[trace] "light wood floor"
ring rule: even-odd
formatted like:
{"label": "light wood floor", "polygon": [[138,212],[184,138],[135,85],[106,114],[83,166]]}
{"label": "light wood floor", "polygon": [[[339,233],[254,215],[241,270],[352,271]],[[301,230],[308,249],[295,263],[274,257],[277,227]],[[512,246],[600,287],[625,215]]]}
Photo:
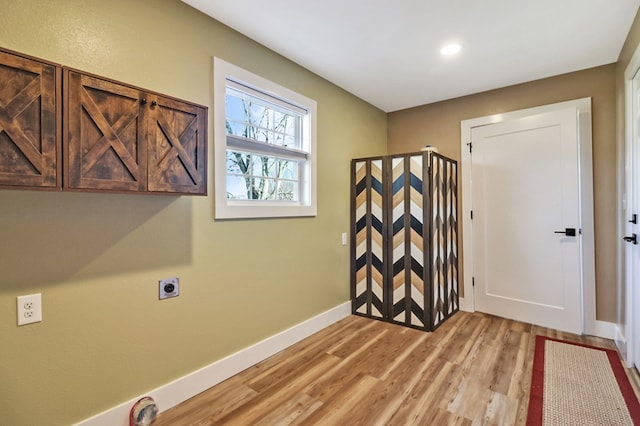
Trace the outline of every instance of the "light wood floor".
{"label": "light wood floor", "polygon": [[582,337],[478,313],[458,312],[433,333],[429,333],[355,316],[349,317],[337,323],[160,415],[154,425],[286,425],[291,424],[360,425],[523,425],[526,420],[535,335],[541,335],[610,348],[615,347],[612,341],[593,337]]}

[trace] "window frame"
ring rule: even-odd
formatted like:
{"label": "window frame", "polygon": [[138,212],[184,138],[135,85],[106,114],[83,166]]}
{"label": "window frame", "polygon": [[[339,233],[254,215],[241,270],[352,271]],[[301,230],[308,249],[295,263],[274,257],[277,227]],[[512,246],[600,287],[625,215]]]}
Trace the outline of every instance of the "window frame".
{"label": "window frame", "polygon": [[[271,218],[282,217],[305,217],[317,215],[316,129],[317,115],[317,104],[315,100],[308,98],[269,80],[236,66],[217,57],[214,57],[214,74],[213,79],[214,95],[214,150],[215,180],[214,184],[215,200],[215,219]],[[235,200],[227,198],[227,159],[226,101],[227,81],[237,84],[243,85],[258,93],[307,111],[303,117],[302,142],[307,158],[304,162],[305,166],[300,179],[300,201]]]}

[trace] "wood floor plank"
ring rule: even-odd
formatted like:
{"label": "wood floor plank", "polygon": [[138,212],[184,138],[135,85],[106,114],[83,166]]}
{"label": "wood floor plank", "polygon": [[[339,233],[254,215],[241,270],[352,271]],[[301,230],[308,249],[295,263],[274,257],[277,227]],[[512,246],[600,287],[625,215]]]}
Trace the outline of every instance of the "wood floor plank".
{"label": "wood floor plank", "polygon": [[338,425],[342,424],[357,425],[363,425],[363,419],[366,414],[366,410],[369,405],[365,402],[370,392],[380,384],[379,380],[367,375],[359,375],[347,385],[339,398],[333,398],[326,402],[317,410],[307,418],[308,424],[319,424]]}
{"label": "wood floor plank", "polygon": [[[526,420],[535,336],[540,335],[615,349],[615,344],[610,340],[570,334],[479,313],[458,312],[434,332],[429,333],[352,315],[160,415],[154,426],[174,425],[399,425],[524,425]],[[638,392],[637,372],[628,370],[634,389]]]}
{"label": "wood floor plank", "polygon": [[281,387],[287,386],[292,380],[296,379],[307,366],[315,366],[324,359],[329,358],[336,363],[340,362],[340,359],[323,352],[309,352],[301,355],[282,363],[275,365],[271,368],[264,371],[255,377],[249,378],[246,382],[247,385],[258,393],[273,392]]}
{"label": "wood floor plank", "polygon": [[527,368],[531,366],[527,362],[527,358],[529,339],[529,334],[521,333],[514,368],[512,372],[507,393],[508,396],[515,399],[521,399],[528,390],[530,382],[530,370]]}
{"label": "wood floor plank", "polygon": [[288,425],[300,418],[300,421],[307,418],[315,411],[322,406],[322,402],[303,393],[294,395],[291,399],[287,400],[282,404],[275,407],[268,413],[255,421],[253,424],[257,426],[284,425]]}
{"label": "wood floor plank", "polygon": [[[421,419],[421,423],[413,423],[416,425],[432,425],[461,426],[469,426],[474,424],[472,420],[456,415],[444,410],[440,409],[436,409],[430,412]],[[399,424],[398,422],[397,426],[405,426],[408,424]]]}
{"label": "wood floor plank", "polygon": [[[184,417],[183,412],[188,412],[191,417],[198,420],[192,423],[202,425],[213,424],[218,420],[241,405],[246,404],[254,397],[259,394],[247,386],[231,382],[214,387],[202,393],[196,398],[192,398],[184,402],[181,406],[181,410],[170,410],[165,413],[163,413],[161,423],[166,424],[181,424]],[[212,399],[217,404],[211,404]]]}
{"label": "wood floor plank", "polygon": [[502,425],[514,425],[517,414],[518,405],[519,401],[497,392],[492,392],[482,420],[483,424]]}
{"label": "wood floor plank", "polygon": [[[340,344],[334,345],[326,351],[338,357],[345,358],[361,349],[365,345],[369,344],[373,334],[379,338],[383,336],[380,336],[388,332],[392,325],[390,324],[374,320],[370,320],[360,317],[354,317],[355,322],[362,325],[349,339],[344,339]],[[373,332],[368,332],[369,330],[373,330]]]}
{"label": "wood floor plank", "polygon": [[396,424],[400,425],[415,424],[430,424],[427,423],[433,412],[441,410],[439,406],[439,398],[446,390],[455,376],[456,366],[440,358],[436,358],[426,371],[422,379],[418,380],[416,384],[408,395],[401,402],[393,414],[388,419],[388,424]]}
{"label": "wood floor plank", "polygon": [[403,402],[410,400],[410,396],[420,384],[431,382],[431,378],[435,377],[445,363],[434,354],[427,354],[426,351],[417,350],[403,367],[401,367],[385,381],[381,382],[376,388],[371,390],[367,397],[368,404],[363,409],[364,413],[362,417],[363,424],[385,424],[399,409]]}
{"label": "wood floor plank", "polygon": [[[343,353],[329,352],[334,356],[340,360],[339,353],[344,357],[330,369],[325,376],[315,381],[308,384],[303,391],[317,398],[322,401],[327,401],[333,397],[337,392],[342,392],[347,383],[351,383],[355,377],[359,377],[365,374],[360,367],[367,366],[367,360],[374,351],[376,347],[382,347],[380,341],[387,333],[386,329],[376,333],[374,327],[372,332],[367,335],[365,330],[358,333],[358,345],[352,345],[353,352],[344,351]],[[368,338],[362,340],[363,336]]]}
{"label": "wood floor plank", "polygon": [[422,348],[428,349],[433,352],[437,349],[426,342],[428,334],[424,333],[418,333],[411,335],[411,340],[406,345],[403,352],[389,362],[385,371],[384,369],[378,377],[382,380],[388,380],[393,373],[394,377],[399,369],[405,370],[409,366],[413,365],[408,358],[413,354],[415,350]]}
{"label": "wood floor plank", "polygon": [[516,363],[522,334],[518,332],[508,329],[504,335],[501,343],[497,349],[496,357],[494,359],[493,367],[490,372],[489,380],[491,384],[490,387],[492,391],[508,395],[509,388],[512,380],[512,374],[516,367]]}
{"label": "wood floor plank", "polygon": [[492,393],[487,383],[476,379],[476,376],[468,376],[462,380],[456,388],[452,389],[453,397],[450,404],[445,407],[447,411],[469,419],[473,419],[484,414],[486,408],[491,398]]}
{"label": "wood floor plank", "polygon": [[284,403],[297,395],[307,382],[315,380],[322,375],[340,360],[330,354],[323,354],[310,365],[305,366],[303,371],[298,371],[298,374],[290,380],[282,381],[283,380],[275,381],[273,386],[267,387],[255,397],[252,400],[250,404],[243,405],[234,410],[221,419],[222,424],[228,423],[241,424],[253,424]]}
{"label": "wood floor plank", "polygon": [[482,331],[487,326],[489,319],[487,318],[481,317],[474,321],[469,318],[465,321],[461,323],[460,328],[453,330],[454,332],[448,341],[443,342],[442,347],[444,353],[447,360],[455,364],[461,364],[462,362],[467,356],[470,350],[476,342]]}
{"label": "wood floor plank", "polygon": [[[361,321],[352,321],[350,317],[336,323],[301,341],[295,345],[296,353],[302,356],[308,353],[313,353],[324,352],[319,347],[325,348],[340,344],[343,340],[351,339],[358,330],[373,326],[372,322],[360,317]],[[251,367],[235,376],[236,379],[250,378],[252,380],[256,380],[262,372],[275,368],[281,368],[283,363],[291,359],[291,354],[286,351],[282,351],[261,362]]]}

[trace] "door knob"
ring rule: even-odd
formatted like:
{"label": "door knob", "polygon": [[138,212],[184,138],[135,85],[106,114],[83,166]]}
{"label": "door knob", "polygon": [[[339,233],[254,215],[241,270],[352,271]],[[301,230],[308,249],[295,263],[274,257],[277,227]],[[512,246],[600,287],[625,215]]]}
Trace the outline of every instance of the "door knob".
{"label": "door knob", "polygon": [[576,229],[574,228],[565,228],[565,230],[563,231],[554,231],[554,233],[560,234],[564,234],[567,236],[576,236]]}
{"label": "door knob", "polygon": [[632,236],[628,237],[623,237],[623,240],[627,242],[631,242],[632,244],[637,245],[638,243],[637,235],[636,234],[632,234]]}

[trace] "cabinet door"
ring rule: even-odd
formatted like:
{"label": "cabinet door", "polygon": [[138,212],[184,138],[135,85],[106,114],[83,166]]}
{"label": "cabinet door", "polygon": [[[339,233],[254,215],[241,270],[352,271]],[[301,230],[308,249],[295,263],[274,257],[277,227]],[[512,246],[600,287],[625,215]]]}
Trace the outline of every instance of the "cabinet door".
{"label": "cabinet door", "polygon": [[145,94],[137,89],[70,70],[64,69],[65,97],[64,120],[65,188],[76,189],[127,191],[146,191],[147,179],[147,153],[145,116],[148,112]]}
{"label": "cabinet door", "polygon": [[60,67],[33,59],[24,57],[5,51],[0,52],[0,187],[27,187],[50,188],[60,187],[61,182],[60,167],[59,110],[60,92]]}
{"label": "cabinet door", "polygon": [[155,192],[206,194],[206,156],[206,130],[207,108],[177,100],[158,96],[152,98],[150,110],[149,149],[149,175],[148,190]]}

